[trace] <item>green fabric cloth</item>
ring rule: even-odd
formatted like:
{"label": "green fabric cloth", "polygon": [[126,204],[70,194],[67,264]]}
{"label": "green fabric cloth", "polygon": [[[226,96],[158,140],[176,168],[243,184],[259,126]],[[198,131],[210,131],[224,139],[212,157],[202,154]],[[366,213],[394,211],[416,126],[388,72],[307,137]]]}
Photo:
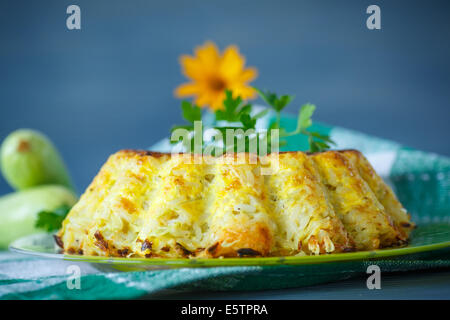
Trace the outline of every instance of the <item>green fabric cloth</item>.
{"label": "green fabric cloth", "polygon": [[[0,272],[0,298],[5,299],[117,299],[138,298],[147,294],[170,288],[177,288],[181,290],[205,289],[210,290],[252,290],[275,289],[299,287],[340,280],[360,275],[366,275],[367,266],[374,264],[379,266],[382,273],[389,272],[402,272],[426,269],[450,268],[450,251],[445,249],[424,255],[417,255],[387,260],[331,263],[315,265],[255,267],[230,267],[162,270],[139,272],[97,273],[81,276],[81,290],[69,290],[67,286],[68,276],[64,274],[30,277],[26,276],[14,279],[6,278]],[[21,264],[33,265],[38,259],[22,259],[21,263],[16,264],[17,268]]]}
{"label": "green fabric cloth", "polygon": [[[57,261],[8,253],[0,253],[0,299],[97,299],[136,298],[168,288],[178,288],[184,290],[190,290],[198,288],[216,290],[249,290],[272,289],[298,287],[339,280],[365,274],[368,265],[377,264],[383,272],[402,272],[424,269],[441,269],[450,267],[450,249],[442,249],[436,251],[383,260],[330,263],[295,266],[192,268],[131,272],[102,272],[88,265],[80,265],[82,273],[80,290],[69,290],[67,286],[67,266],[75,264],[68,261]],[[450,159],[443,157],[410,149],[393,142],[381,139],[343,128],[333,127],[315,123],[313,129],[329,134],[336,140],[338,148],[355,148],[362,151],[386,180],[393,185],[399,198],[412,215],[414,221],[436,229],[443,228],[442,236],[446,238],[450,225]],[[289,150],[307,150],[307,140],[291,137],[289,141]],[[291,129],[295,127],[296,117],[284,114],[282,124]],[[165,139],[151,149],[163,151],[168,147]],[[261,119],[261,127],[267,127],[271,118]]]}

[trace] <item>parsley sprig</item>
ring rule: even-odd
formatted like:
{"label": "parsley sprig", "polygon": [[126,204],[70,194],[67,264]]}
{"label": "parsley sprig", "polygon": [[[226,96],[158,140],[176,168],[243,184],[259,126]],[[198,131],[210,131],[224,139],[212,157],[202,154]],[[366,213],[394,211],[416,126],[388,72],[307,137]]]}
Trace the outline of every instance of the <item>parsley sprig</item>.
{"label": "parsley sprig", "polygon": [[[244,142],[246,152],[249,148],[250,142],[255,139],[259,139],[259,135],[250,136],[246,135],[235,137],[235,143],[231,146],[226,146],[226,133],[227,129],[241,129],[245,132],[249,129],[255,129],[257,120],[267,114],[269,110],[264,110],[254,115],[251,114],[252,110],[252,104],[245,104],[240,96],[233,97],[232,91],[226,89],[225,94],[225,98],[223,102],[223,109],[217,110],[215,113],[215,118],[216,122],[221,120],[229,123],[231,125],[223,126],[218,125],[211,127],[221,133],[223,149],[222,147],[222,153],[229,151],[233,147],[233,151],[237,151],[239,141],[240,142]],[[201,121],[201,109],[197,106],[187,101],[183,101],[181,106],[183,118],[190,124],[185,125],[180,125],[172,127],[172,132],[177,129],[181,128],[190,131],[194,131],[194,121]],[[194,137],[192,134],[186,141],[182,141],[185,143],[184,147],[188,150],[194,150]],[[204,151],[208,146],[205,142],[202,146]],[[178,141],[171,141],[172,145],[178,143]]]}
{"label": "parsley sprig", "polygon": [[317,132],[313,132],[308,130],[312,125],[312,121],[311,118],[316,108],[314,104],[307,103],[302,106],[299,112],[296,130],[292,132],[288,133],[287,132],[282,136],[290,136],[295,135],[302,134],[307,136],[310,148],[309,149],[310,152],[317,152],[326,150],[330,148],[330,144],[336,144],[328,135],[321,134]]}
{"label": "parsley sprig", "polygon": [[[276,112],[276,119],[270,128],[276,128],[280,129],[280,138],[282,138],[302,134],[308,136],[309,150],[311,152],[317,152],[326,150],[330,148],[330,144],[335,144],[333,140],[327,135],[321,134],[317,132],[313,132],[308,130],[312,125],[312,116],[317,106],[309,103],[302,105],[299,111],[296,130],[288,132],[283,128],[280,127],[281,112],[295,97],[291,95],[283,95],[278,98],[277,94],[269,91],[265,92],[255,87],[255,89],[263,100]],[[287,143],[283,139],[281,145]]]}
{"label": "parsley sprig", "polygon": [[[177,129],[184,129],[193,132],[194,130],[194,121],[201,121],[202,115],[201,108],[195,105],[188,101],[182,101],[181,105],[182,113],[183,118],[190,124],[172,126],[171,133]],[[185,150],[194,150],[194,137],[193,135],[182,141],[184,145],[183,146]],[[170,140],[170,144],[175,144],[179,141],[174,141]]]}
{"label": "parsley sprig", "polygon": [[267,114],[268,110],[264,110],[253,116],[251,116],[252,106],[251,104],[244,104],[240,96],[233,98],[232,91],[226,89],[225,94],[225,98],[223,102],[224,109],[215,111],[215,116],[216,120],[224,120],[230,122],[240,122],[243,129],[254,129],[256,124],[257,119],[262,117]]}
{"label": "parsley sprig", "polygon": [[[252,105],[244,103],[240,96],[234,98],[231,90],[225,90],[225,98],[223,102],[224,109],[215,111],[215,119],[219,121],[224,120],[235,124],[236,125],[231,127],[225,126],[214,126],[213,128],[221,132],[222,134],[222,143],[225,147],[224,153],[232,148],[236,153],[239,142],[243,142],[245,146],[245,151],[249,151],[249,146],[252,141],[262,138],[258,134],[252,135],[235,136],[235,143],[231,146],[226,146],[225,135],[227,129],[241,129],[245,132],[250,129],[256,130],[256,123],[258,119],[263,117],[268,113],[268,109],[262,111],[256,114],[252,115]],[[268,140],[268,150],[270,150],[270,140]],[[259,149],[259,144],[257,140],[257,145]]]}
{"label": "parsley sprig", "polygon": [[233,98],[232,91],[226,89],[225,94],[226,96],[223,102],[224,110],[217,110],[215,113],[216,120],[223,120],[231,122],[240,122],[243,129],[254,129],[256,124],[257,119],[262,117],[267,114],[268,110],[264,110],[260,112],[253,116],[251,116],[252,106],[251,104],[244,104],[240,96]]}
{"label": "parsley sprig", "polygon": [[278,94],[268,91],[265,92],[257,88],[254,88],[258,93],[261,98],[276,112],[276,120],[273,124],[273,128],[280,128],[280,118],[281,112],[294,98],[294,96],[290,95],[283,95],[279,97],[276,95]]}
{"label": "parsley sprig", "polygon": [[183,128],[188,130],[190,131],[194,129],[194,122],[196,121],[200,121],[202,117],[201,109],[197,106],[188,101],[182,101],[181,105],[182,113],[183,118],[189,122],[189,124],[187,125],[179,125],[172,127],[171,132],[179,128]]}
{"label": "parsley sprig", "polygon": [[70,211],[71,207],[67,205],[63,205],[51,211],[47,210],[39,211],[38,216],[35,226],[42,229],[47,230],[45,231],[50,232],[60,229],[64,219]]}
{"label": "parsley sprig", "polygon": [[[263,138],[260,134],[249,136],[234,137],[238,140],[244,139],[245,147],[245,151],[249,151],[250,140],[259,139],[264,139],[268,145],[267,149],[269,153],[271,149],[271,129],[279,129],[280,142],[280,146],[286,145],[287,141],[284,138],[297,135],[304,135],[308,137],[309,149],[310,152],[316,152],[329,149],[330,145],[334,143],[328,135],[321,134],[310,130],[312,123],[312,116],[316,108],[315,105],[309,103],[305,104],[300,108],[297,122],[297,126],[295,130],[291,132],[286,131],[286,129],[281,127],[281,112],[287,105],[293,101],[294,96],[290,95],[283,95],[279,96],[275,93],[268,91],[265,92],[259,89],[255,88],[261,98],[268,104],[271,109],[275,111],[276,118]],[[222,109],[215,111],[214,115],[216,121],[225,121],[230,124],[226,126],[217,125],[212,128],[222,133],[222,145],[226,148],[222,148],[222,153],[229,151],[232,146],[226,146],[225,135],[227,129],[241,129],[245,132],[249,129],[255,129],[257,120],[267,114],[270,109],[266,109],[256,114],[252,115],[253,106],[249,103],[245,103],[240,96],[233,97],[232,91],[226,90]],[[189,124],[174,126],[171,131],[180,128],[190,131],[194,131],[194,121],[201,121],[202,115],[201,108],[187,101],[183,101],[181,105],[183,117]],[[186,150],[193,150],[194,140],[194,136],[191,135],[188,141],[184,141]],[[235,152],[239,143],[233,143]],[[203,143],[203,150],[208,146]],[[178,143],[178,141],[171,141],[171,143]]]}

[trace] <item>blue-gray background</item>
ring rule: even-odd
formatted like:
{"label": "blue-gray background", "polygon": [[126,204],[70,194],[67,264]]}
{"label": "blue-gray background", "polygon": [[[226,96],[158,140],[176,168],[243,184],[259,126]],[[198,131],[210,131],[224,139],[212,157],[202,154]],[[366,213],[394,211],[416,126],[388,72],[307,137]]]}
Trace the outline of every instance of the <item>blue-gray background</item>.
{"label": "blue-gray background", "polygon": [[[296,95],[296,102],[287,110],[294,113],[300,104],[307,101],[315,103],[318,107],[315,120],[346,127],[394,140],[415,148],[450,156],[449,132],[450,102],[450,2],[446,1],[274,1],[253,0],[81,1],[46,1],[1,0],[0,8],[0,140],[14,129],[25,127],[41,130],[53,140],[65,159],[80,192],[85,188],[110,153],[122,148],[145,148],[166,135],[171,125],[181,122],[179,103],[173,96],[173,89],[184,81],[178,63],[179,54],[192,52],[193,47],[209,40],[217,42],[221,49],[230,44],[237,44],[246,56],[249,65],[256,66],[261,73],[254,85]],[[82,13],[82,30],[70,31],[66,29],[66,7],[71,4],[80,5]],[[382,12],[382,30],[369,31],[366,27],[366,7],[371,4],[379,4]],[[0,178],[0,195],[11,190],[4,180]]]}

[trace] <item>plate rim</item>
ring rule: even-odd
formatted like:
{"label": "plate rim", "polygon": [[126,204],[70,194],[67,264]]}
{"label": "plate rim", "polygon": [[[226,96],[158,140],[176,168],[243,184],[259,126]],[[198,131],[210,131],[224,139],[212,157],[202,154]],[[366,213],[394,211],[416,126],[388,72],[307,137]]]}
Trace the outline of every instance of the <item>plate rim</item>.
{"label": "plate rim", "polygon": [[37,251],[21,247],[21,243],[28,240],[29,242],[32,238],[47,237],[52,237],[53,235],[49,233],[38,233],[19,238],[12,242],[9,246],[10,251],[22,254],[52,259],[60,259],[68,261],[109,264],[126,265],[167,266],[194,267],[217,267],[260,266],[293,265],[319,264],[333,262],[346,262],[358,260],[362,261],[390,257],[394,257],[431,251],[450,247],[450,240],[441,242],[412,247],[408,246],[396,248],[362,251],[343,253],[336,253],[320,255],[289,256],[277,257],[212,258],[181,258],[177,259],[169,258],[135,258],[73,255],[60,253],[53,253]]}

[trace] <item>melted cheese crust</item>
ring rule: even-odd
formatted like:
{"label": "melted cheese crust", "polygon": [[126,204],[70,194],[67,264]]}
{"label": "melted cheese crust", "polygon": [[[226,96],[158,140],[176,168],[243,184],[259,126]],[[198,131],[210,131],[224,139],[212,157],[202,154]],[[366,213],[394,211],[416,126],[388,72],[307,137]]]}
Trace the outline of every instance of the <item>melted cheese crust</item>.
{"label": "melted cheese crust", "polygon": [[[248,154],[228,155],[216,158],[203,156],[201,163],[186,163],[186,156],[194,160],[192,155],[174,155],[132,150],[122,150],[111,156],[66,218],[58,235],[66,253],[74,254],[131,257],[221,257],[319,254],[374,249],[405,243],[414,225],[393,192],[374,171],[362,154],[355,150],[331,151],[314,154],[291,152],[267,155],[265,167],[274,168],[271,175],[261,175],[262,162],[250,163]],[[245,160],[238,164],[227,161],[241,157]]]}

